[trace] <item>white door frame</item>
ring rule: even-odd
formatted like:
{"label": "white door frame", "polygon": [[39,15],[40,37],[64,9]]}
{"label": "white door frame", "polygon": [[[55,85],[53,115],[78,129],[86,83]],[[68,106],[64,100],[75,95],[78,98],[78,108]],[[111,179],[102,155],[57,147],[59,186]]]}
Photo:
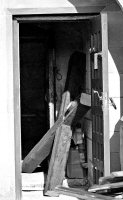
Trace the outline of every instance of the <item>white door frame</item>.
{"label": "white door frame", "polygon": [[[20,72],[19,67],[20,69],[19,62],[19,21],[18,23],[19,18],[21,21],[21,17],[19,17],[18,20],[15,20],[14,18],[13,23],[13,61],[13,66],[14,84],[14,117],[15,131],[14,136],[15,134],[15,168],[16,190],[16,199],[20,200],[21,198],[21,127],[20,104]],[[110,168],[108,164],[108,167],[104,165],[104,169],[106,167],[106,173],[104,174],[109,174],[109,172]],[[17,13],[17,10],[12,11],[11,9],[11,16],[9,17],[13,17],[14,13],[18,14],[19,16],[19,13]],[[25,15],[29,14],[29,10],[26,11],[26,8],[21,14]],[[106,150],[106,156],[107,154],[106,160],[110,160],[109,153],[108,155]],[[108,112],[107,110],[105,115],[106,117],[107,120]],[[54,14],[53,11],[53,7],[51,12],[50,15]],[[34,14],[40,14],[42,13],[38,11]],[[106,133],[105,136],[104,140],[106,141],[107,139]],[[76,12],[74,13],[72,11],[72,14],[77,14]],[[106,132],[107,132],[107,130],[103,130]],[[105,126],[108,127],[108,124]],[[106,71],[107,71],[106,67],[105,70]],[[103,144],[106,145],[108,144]],[[48,12],[47,14],[49,14]]]}

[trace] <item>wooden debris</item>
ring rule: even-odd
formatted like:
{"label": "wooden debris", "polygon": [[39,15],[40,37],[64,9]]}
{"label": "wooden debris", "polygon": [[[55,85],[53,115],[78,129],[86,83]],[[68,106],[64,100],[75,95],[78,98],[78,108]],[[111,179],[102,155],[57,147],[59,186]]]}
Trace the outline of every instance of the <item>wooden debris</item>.
{"label": "wooden debris", "polygon": [[81,104],[87,106],[91,107],[91,95],[90,94],[82,93],[81,92],[80,102]]}
{"label": "wooden debris", "polygon": [[115,183],[112,183],[101,185],[92,186],[88,191],[90,192],[94,192],[95,194],[95,192],[104,194],[105,192],[105,195],[109,194],[113,194],[117,192],[118,194],[118,192],[122,192],[123,190],[123,182],[119,182]]}
{"label": "wooden debris", "polygon": [[99,185],[103,185],[108,183],[112,183],[121,182],[122,181],[123,183],[123,171],[119,171],[117,172],[113,172],[109,175],[111,176],[101,177],[99,179]]}
{"label": "wooden debris", "polygon": [[64,124],[59,128],[57,129],[56,134],[57,140],[54,142],[52,155],[51,158],[49,166],[48,174],[45,189],[45,193],[46,195],[50,194],[50,191],[53,191],[57,185],[62,185],[63,180],[65,176],[65,172],[66,164],[67,161],[70,144],[71,137],[72,135],[71,127]]}
{"label": "wooden debris", "polygon": [[70,93],[67,91],[63,93],[62,97],[62,101],[59,113],[59,117],[61,115],[64,115],[66,111],[68,106],[70,103]]}
{"label": "wooden debris", "polygon": [[59,194],[67,195],[70,196],[78,198],[84,200],[111,200],[115,199],[115,198],[99,194],[88,192],[82,189],[72,188],[66,188],[61,186],[57,186],[54,191],[55,192]]}
{"label": "wooden debris", "polygon": [[52,146],[54,138],[55,132],[63,123],[66,124],[68,120],[69,121],[72,121],[74,117],[73,112],[75,115],[77,108],[78,104],[75,100],[71,108],[67,114],[63,115],[61,115],[57,121],[55,123],[48,131],[44,136],[34,147],[24,159],[22,165],[22,172],[32,173],[41,162],[48,156],[51,151]]}
{"label": "wooden debris", "polygon": [[[66,161],[67,159],[68,150],[69,152],[70,141],[72,134],[70,127],[71,126],[64,125],[64,123],[61,127],[56,130],[55,138],[53,148],[51,157],[49,166],[47,179],[46,182],[45,190],[45,194],[48,194],[47,190],[52,190],[58,185],[62,183],[64,177]],[[70,102],[70,93],[68,92],[64,92],[62,98],[62,102],[60,110],[59,115],[64,115]]]}
{"label": "wooden debris", "polygon": [[[79,103],[79,107],[77,101],[72,101],[66,109],[66,105],[68,105],[69,101],[69,93],[65,93],[63,97],[63,101],[59,115],[59,118],[43,137],[34,147],[24,159],[22,165],[22,172],[32,173],[41,162],[48,156],[51,151],[54,138],[56,130],[63,124],[65,124],[68,126],[70,126],[74,120],[74,124],[76,122],[78,118],[80,118],[88,111],[89,107],[90,106],[85,106]],[[68,103],[65,103],[66,102]]]}

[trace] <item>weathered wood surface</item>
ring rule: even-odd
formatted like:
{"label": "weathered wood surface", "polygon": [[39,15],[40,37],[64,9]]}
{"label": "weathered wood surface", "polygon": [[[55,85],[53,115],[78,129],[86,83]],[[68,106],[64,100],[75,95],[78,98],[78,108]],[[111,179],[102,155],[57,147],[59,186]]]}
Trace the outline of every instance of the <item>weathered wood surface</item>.
{"label": "weathered wood surface", "polygon": [[82,104],[86,106],[92,107],[91,106],[91,95],[90,94],[82,93],[81,92],[80,103]]}
{"label": "weathered wood surface", "polygon": [[[90,106],[84,106],[76,101],[72,101],[67,108],[67,110],[65,109],[63,105],[68,104],[69,100],[69,93],[65,93],[63,97],[63,104],[61,107],[61,111],[60,111],[58,120],[55,123],[48,131],[43,137],[34,147],[24,159],[22,165],[22,172],[32,173],[41,162],[48,156],[51,151],[52,146],[55,134],[55,132],[63,123],[67,125],[72,125],[70,124],[74,123],[79,119],[88,111],[89,107]],[[65,114],[60,114],[63,112]],[[67,104],[65,102],[66,100]]]}
{"label": "weathered wood surface", "polygon": [[109,191],[116,189],[118,189],[119,192],[119,190],[123,191],[123,182],[118,182],[116,183],[110,183],[102,185],[99,185],[91,187],[88,191],[91,192],[98,192],[102,191],[103,193],[103,190],[108,190],[106,191],[111,190]]}
{"label": "weathered wood surface", "polygon": [[72,134],[71,127],[64,124],[59,128],[57,129],[56,134],[56,139],[53,146],[53,150],[50,162],[49,168],[48,175],[45,188],[45,194],[47,195],[51,193],[48,191],[53,191],[57,185],[62,185],[63,180],[65,176],[65,172],[66,164],[68,156],[68,154],[70,146],[70,142]]}
{"label": "weathered wood surface", "polygon": [[63,93],[62,97],[62,101],[59,113],[59,117],[62,113],[64,115],[70,102],[70,93],[67,91]]}
{"label": "weathered wood surface", "polygon": [[[55,123],[48,131],[44,136],[34,147],[25,158],[23,161],[22,166],[22,172],[25,172],[32,173],[41,162],[48,156],[51,151],[52,146],[55,133],[55,132],[63,123],[65,124],[69,122],[70,123],[73,119],[75,115],[77,108],[78,104],[75,100],[70,109],[65,115],[61,115],[57,121]],[[73,114],[74,112],[74,116]]]}
{"label": "weathered wood surface", "polygon": [[113,172],[109,175],[111,176],[101,177],[99,179],[99,185],[103,185],[108,183],[112,183],[121,182],[122,181],[123,183],[123,171],[115,171],[117,172]]}
{"label": "weathered wood surface", "polygon": [[[88,192],[82,189],[72,188],[67,188],[59,186],[57,186],[54,191],[55,192],[59,194],[67,195],[70,196],[78,198],[84,200],[111,200],[115,199],[115,198],[107,196],[94,193]],[[53,193],[52,191],[51,193]]]}
{"label": "weathered wood surface", "polygon": [[[46,179],[45,194],[46,194],[48,190],[54,189],[56,185],[60,184],[62,181],[62,177],[64,177],[64,168],[65,164],[64,162],[67,158],[63,155],[67,152],[66,151],[68,152],[70,144],[69,146],[66,142],[66,144],[62,143],[65,142],[64,139],[67,143],[67,138],[69,141],[72,134],[72,133],[69,126],[63,125],[61,127],[56,130],[55,138],[52,152],[49,166],[47,180]],[[70,93],[66,91],[66,92],[63,93],[62,98],[62,102],[59,114],[59,116],[62,115],[64,115],[70,102]],[[59,158],[63,160],[63,161],[62,161],[63,166],[61,169],[61,162],[59,167]],[[62,146],[63,144],[64,148],[62,150]],[[62,173],[59,173],[59,169],[60,171]],[[61,158],[60,156],[61,154]],[[63,170],[63,174],[62,172]]]}

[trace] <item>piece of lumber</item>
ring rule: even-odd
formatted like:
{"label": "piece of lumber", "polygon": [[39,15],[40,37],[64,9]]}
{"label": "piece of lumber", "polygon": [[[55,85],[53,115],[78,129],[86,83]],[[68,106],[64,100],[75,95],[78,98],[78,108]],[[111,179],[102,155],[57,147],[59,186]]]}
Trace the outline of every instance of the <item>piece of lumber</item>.
{"label": "piece of lumber", "polygon": [[[60,183],[60,180],[59,182],[57,178],[57,181],[53,180],[53,178],[57,173],[54,174],[53,171],[54,173],[53,169],[54,169],[58,170],[59,168],[60,167],[54,165],[57,165],[56,157],[58,152],[59,152],[59,144],[62,138],[67,137],[68,137],[70,132],[69,131],[70,127],[65,125],[62,125],[61,127],[56,130],[56,132],[54,142],[53,148],[50,161],[48,172],[45,188],[44,193],[46,194],[47,191],[50,187],[51,184],[52,186],[56,183],[56,185],[54,186],[58,185],[57,183]],[[61,115],[64,115],[66,111],[68,106],[70,103],[70,93],[67,91],[63,93],[62,97],[62,101],[59,113],[59,117]],[[66,137],[66,133],[68,134]],[[64,148],[63,151],[65,150]],[[52,177],[52,182],[51,180]],[[71,134],[72,136],[72,133]],[[68,151],[68,148],[67,149]]]}
{"label": "piece of lumber", "polygon": [[56,191],[56,193],[70,196],[78,198],[84,200],[112,200],[116,198],[106,196],[104,195],[94,193],[88,192],[82,189],[72,188],[68,188],[60,186],[57,186],[54,191],[50,191],[53,193],[53,192],[55,193]]}
{"label": "piece of lumber", "polygon": [[[43,137],[34,147],[24,159],[22,165],[22,172],[32,173],[41,162],[48,156],[51,151],[52,146],[54,138],[55,132],[63,123],[66,124],[68,119],[69,124],[72,121],[76,112],[78,104],[77,101],[74,101],[71,107],[71,108],[67,114],[63,115],[61,115],[55,123],[47,132]],[[74,112],[74,116],[73,114]]]}
{"label": "piece of lumber", "polygon": [[62,101],[59,113],[59,117],[61,115],[64,115],[66,111],[68,106],[70,103],[70,93],[67,91],[63,93],[62,97]]}
{"label": "piece of lumber", "polygon": [[80,102],[81,104],[87,106],[91,107],[91,95],[86,93],[81,93]]}
{"label": "piece of lumber", "polygon": [[49,166],[48,174],[46,182],[45,190],[44,191],[46,195],[50,195],[50,191],[53,191],[57,185],[62,185],[63,180],[65,176],[65,172],[66,164],[68,156],[68,154],[70,146],[70,142],[72,134],[71,127],[64,124],[59,128],[58,128],[56,132],[55,139],[53,147],[53,149]]}
{"label": "piece of lumber", "polygon": [[119,178],[117,177],[121,178],[122,177],[123,179],[123,171],[113,171],[115,172],[111,172],[111,175],[116,178]]}
{"label": "piece of lumber", "polygon": [[99,185],[103,185],[108,183],[112,183],[121,182],[122,181],[123,183],[123,171],[118,171],[116,172],[112,172],[109,176],[101,177],[99,179]]}
{"label": "piece of lumber", "polygon": [[115,192],[117,188],[119,192],[119,190],[122,191],[123,191],[123,182],[118,182],[116,183],[110,183],[102,185],[95,185],[88,189],[90,190],[87,191],[92,192],[98,192],[102,191],[103,193],[103,191],[108,192],[109,189],[110,191],[113,190],[111,191],[115,190]]}
{"label": "piece of lumber", "polygon": [[[49,165],[48,173],[45,188],[44,192],[47,196],[48,195],[47,191],[50,189],[54,188],[54,187],[62,182],[62,178],[61,180],[58,179],[59,173],[59,169],[63,171],[64,170],[64,166],[63,168],[62,170],[60,166],[58,166],[59,163],[57,159],[59,153],[64,153],[62,154],[61,155],[63,160],[67,159],[68,158],[63,155],[67,152],[66,151],[68,152],[70,144],[69,147],[67,144],[67,148],[64,147],[66,147],[65,143],[63,149],[61,148],[60,143],[62,143],[62,140],[65,139],[70,141],[70,138],[68,137],[71,137],[72,133],[69,126],[65,125],[62,125],[61,127],[56,130],[56,132],[54,142],[53,148]],[[70,93],[67,91],[63,93],[62,97],[62,101],[59,113],[59,117],[61,115],[64,115],[70,102]],[[62,172],[60,177],[64,177],[64,176]],[[63,165],[65,166],[65,165],[62,161]]]}

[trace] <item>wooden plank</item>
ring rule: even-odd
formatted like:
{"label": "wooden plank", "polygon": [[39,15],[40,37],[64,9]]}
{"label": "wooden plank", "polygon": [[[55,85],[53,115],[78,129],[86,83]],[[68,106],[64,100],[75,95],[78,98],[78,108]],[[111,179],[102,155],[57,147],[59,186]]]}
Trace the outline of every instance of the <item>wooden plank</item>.
{"label": "wooden plank", "polygon": [[72,134],[71,127],[63,124],[60,128],[57,129],[56,134],[55,140],[52,153],[51,159],[50,161],[48,174],[45,189],[45,193],[46,195],[51,194],[50,191],[53,191],[57,185],[62,185],[63,180],[65,176],[65,172],[66,164],[68,156],[68,154],[70,146],[70,142]]}
{"label": "wooden plank", "polygon": [[55,188],[54,192],[56,192],[56,193],[70,196],[78,198],[84,200],[112,200],[116,198],[105,196],[106,195],[102,195],[94,193],[88,192],[82,189],[71,188],[67,188],[59,186]]}
{"label": "wooden plank", "polygon": [[123,181],[123,171],[118,171],[120,172],[112,172],[110,176],[102,177],[99,178],[99,185],[103,185],[109,183],[114,183]]}
{"label": "wooden plank", "polygon": [[[25,158],[23,161],[22,166],[22,172],[25,172],[32,173],[41,162],[48,156],[51,151],[53,141],[55,133],[55,132],[62,124],[71,123],[75,115],[78,105],[79,104],[75,101],[74,101],[69,111],[67,113],[67,110],[65,115],[61,115],[57,121],[55,123],[47,132],[43,137],[34,147]],[[74,112],[74,116],[73,114]]]}
{"label": "wooden plank", "polygon": [[[95,187],[95,185],[88,189],[90,190],[87,191],[92,192],[101,192],[105,191],[103,192],[108,193],[109,190],[110,192],[115,189],[118,189],[118,193],[120,188],[121,189],[120,193],[121,192],[123,191],[123,182],[118,182],[116,183],[110,183],[102,185],[96,185]],[[115,191],[116,193],[116,190]]]}
{"label": "wooden plank", "polygon": [[63,93],[62,98],[62,102],[59,113],[59,117],[61,115],[64,115],[66,111],[68,106],[70,103],[70,93],[67,91]]}
{"label": "wooden plank", "polygon": [[81,92],[80,103],[86,106],[90,106],[91,108],[91,95],[90,94],[82,93]]}
{"label": "wooden plank", "polygon": [[[58,128],[56,132],[53,148],[50,162],[49,166],[47,179],[45,189],[45,194],[50,186],[51,185],[53,185],[50,180],[52,176],[52,180],[53,178],[56,174],[57,173],[53,174],[54,167],[55,169],[56,167],[56,170],[61,168],[58,166],[55,167],[54,163],[57,165],[56,158],[58,150],[59,152],[58,148],[60,147],[59,144],[61,139],[67,136],[63,135],[66,134],[66,131],[64,133],[64,129],[67,130],[62,126],[64,128]],[[67,91],[63,93],[62,97],[62,101],[59,113],[59,116],[64,115],[70,102],[70,93]],[[57,177],[59,174],[58,172]],[[59,180],[57,179],[56,179],[57,181]],[[60,183],[59,181],[58,183]],[[71,134],[72,136],[72,133]]]}

